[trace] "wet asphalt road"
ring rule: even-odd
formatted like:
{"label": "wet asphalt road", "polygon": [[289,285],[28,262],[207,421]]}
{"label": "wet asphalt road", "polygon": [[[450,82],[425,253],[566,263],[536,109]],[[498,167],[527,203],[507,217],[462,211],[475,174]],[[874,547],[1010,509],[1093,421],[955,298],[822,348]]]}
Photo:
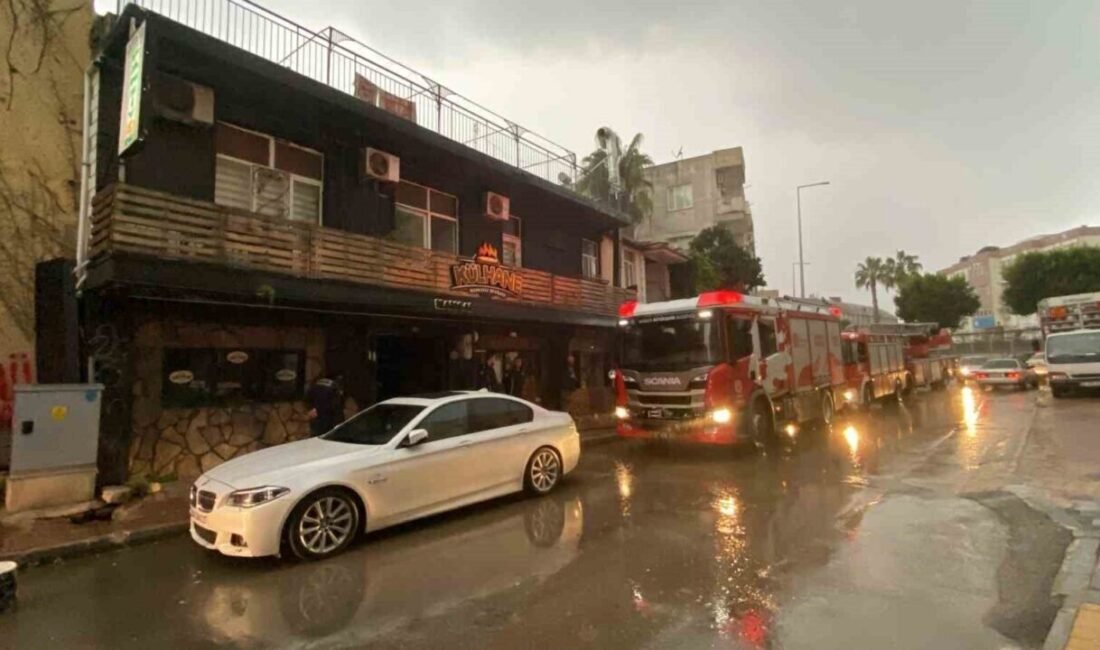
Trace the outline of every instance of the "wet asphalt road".
{"label": "wet asphalt road", "polygon": [[1035,393],[990,394],[954,389],[916,396],[906,405],[846,417],[830,431],[804,432],[794,444],[764,453],[691,448],[654,448],[620,441],[588,449],[576,474],[548,499],[509,498],[372,535],[339,558],[314,564],[233,560],[211,555],[182,537],[23,572],[18,611],[0,616],[0,647],[29,648],[485,648],[1038,648],[1058,606],[1047,596],[1067,540],[1062,531],[1011,500],[994,507],[958,493],[974,472],[1010,472],[1035,406]]}

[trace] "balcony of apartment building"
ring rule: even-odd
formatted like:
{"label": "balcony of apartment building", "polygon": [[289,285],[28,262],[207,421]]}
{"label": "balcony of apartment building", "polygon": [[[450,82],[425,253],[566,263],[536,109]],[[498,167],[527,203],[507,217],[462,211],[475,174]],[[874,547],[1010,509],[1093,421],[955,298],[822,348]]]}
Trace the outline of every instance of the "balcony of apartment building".
{"label": "balcony of apartment building", "polygon": [[[621,216],[574,193],[569,186],[576,173],[574,155],[332,30],[313,32],[250,3],[236,0],[167,3],[167,16],[142,7],[161,3],[127,3],[108,39],[94,83],[88,146],[93,152],[82,284],[88,289],[124,285],[135,291],[196,295],[233,294],[237,301],[263,302],[273,293],[283,300],[429,312],[482,306],[500,317],[603,325],[632,293],[603,278],[588,258],[593,246],[625,223]],[[121,105],[133,88],[123,80],[132,28],[144,29],[143,91],[135,96],[140,108],[140,140],[118,156]],[[464,261],[492,261],[502,285],[472,294],[456,276]]]}

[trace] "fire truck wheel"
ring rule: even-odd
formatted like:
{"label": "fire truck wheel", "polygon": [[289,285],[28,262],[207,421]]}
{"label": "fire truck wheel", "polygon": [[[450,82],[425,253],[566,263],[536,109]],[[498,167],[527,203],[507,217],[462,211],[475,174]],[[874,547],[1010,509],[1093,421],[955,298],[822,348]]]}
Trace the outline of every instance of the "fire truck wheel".
{"label": "fire truck wheel", "polygon": [[862,394],[862,401],[861,405],[864,410],[869,410],[874,400],[874,395],[870,384],[866,384],[863,389]]}
{"label": "fire truck wheel", "polygon": [[748,422],[753,442],[759,446],[772,444],[775,440],[775,426],[774,415],[768,401],[763,398],[756,398],[748,415]]}
{"label": "fire truck wheel", "polygon": [[822,394],[821,412],[822,418],[822,422],[826,428],[830,428],[833,423],[835,412],[835,407],[833,399],[829,393],[826,392]]}
{"label": "fire truck wheel", "polygon": [[904,381],[904,386],[902,394],[908,396],[912,391],[914,387],[914,383],[912,375],[906,373]]}
{"label": "fire truck wheel", "polygon": [[902,401],[904,390],[900,381],[896,381],[893,394],[886,398],[886,404],[890,406],[898,406]]}

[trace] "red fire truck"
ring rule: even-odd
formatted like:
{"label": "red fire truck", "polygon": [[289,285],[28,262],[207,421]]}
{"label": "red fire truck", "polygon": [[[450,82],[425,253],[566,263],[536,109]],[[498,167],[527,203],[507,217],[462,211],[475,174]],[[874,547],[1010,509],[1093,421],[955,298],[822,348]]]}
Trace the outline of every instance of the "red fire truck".
{"label": "red fire truck", "polygon": [[865,407],[882,398],[895,399],[917,387],[942,388],[951,375],[955,360],[951,351],[952,343],[951,336],[946,330],[938,331],[938,326],[932,323],[896,324],[877,324],[850,328],[842,334],[844,341],[844,358],[847,386],[843,396],[847,402]]}
{"label": "red fire truck", "polygon": [[744,441],[765,441],[780,430],[793,437],[803,423],[816,420],[832,421],[844,384],[839,317],[835,310],[781,300],[754,297],[733,291],[721,290],[702,294],[695,298],[643,304],[632,301],[621,305],[619,325],[621,344],[620,367],[615,371],[617,431],[621,437],[675,439],[714,444],[732,444]]}
{"label": "red fire truck", "polygon": [[950,332],[945,329],[940,329],[937,323],[912,323],[898,325],[907,341],[905,352],[907,369],[909,373],[909,382],[904,386],[907,393],[915,387],[928,387],[934,389],[942,389],[953,375],[957,361],[957,356],[953,351],[953,342]]}
{"label": "red fire truck", "polygon": [[842,335],[842,350],[845,369],[846,385],[843,395],[846,403],[866,408],[877,400],[888,398],[896,400],[904,390],[908,376],[905,360],[905,339],[897,334],[873,332],[870,327],[848,328]]}

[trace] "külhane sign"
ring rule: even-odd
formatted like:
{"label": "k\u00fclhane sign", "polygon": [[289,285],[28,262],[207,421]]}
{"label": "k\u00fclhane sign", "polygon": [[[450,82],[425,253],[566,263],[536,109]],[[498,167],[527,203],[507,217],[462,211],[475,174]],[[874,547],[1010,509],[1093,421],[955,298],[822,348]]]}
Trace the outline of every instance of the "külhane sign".
{"label": "k\u00fclhane sign", "polygon": [[451,266],[452,289],[466,291],[473,294],[509,298],[519,298],[523,290],[523,278],[514,270],[501,265],[497,249],[486,241],[479,247],[476,256],[472,259]]}

